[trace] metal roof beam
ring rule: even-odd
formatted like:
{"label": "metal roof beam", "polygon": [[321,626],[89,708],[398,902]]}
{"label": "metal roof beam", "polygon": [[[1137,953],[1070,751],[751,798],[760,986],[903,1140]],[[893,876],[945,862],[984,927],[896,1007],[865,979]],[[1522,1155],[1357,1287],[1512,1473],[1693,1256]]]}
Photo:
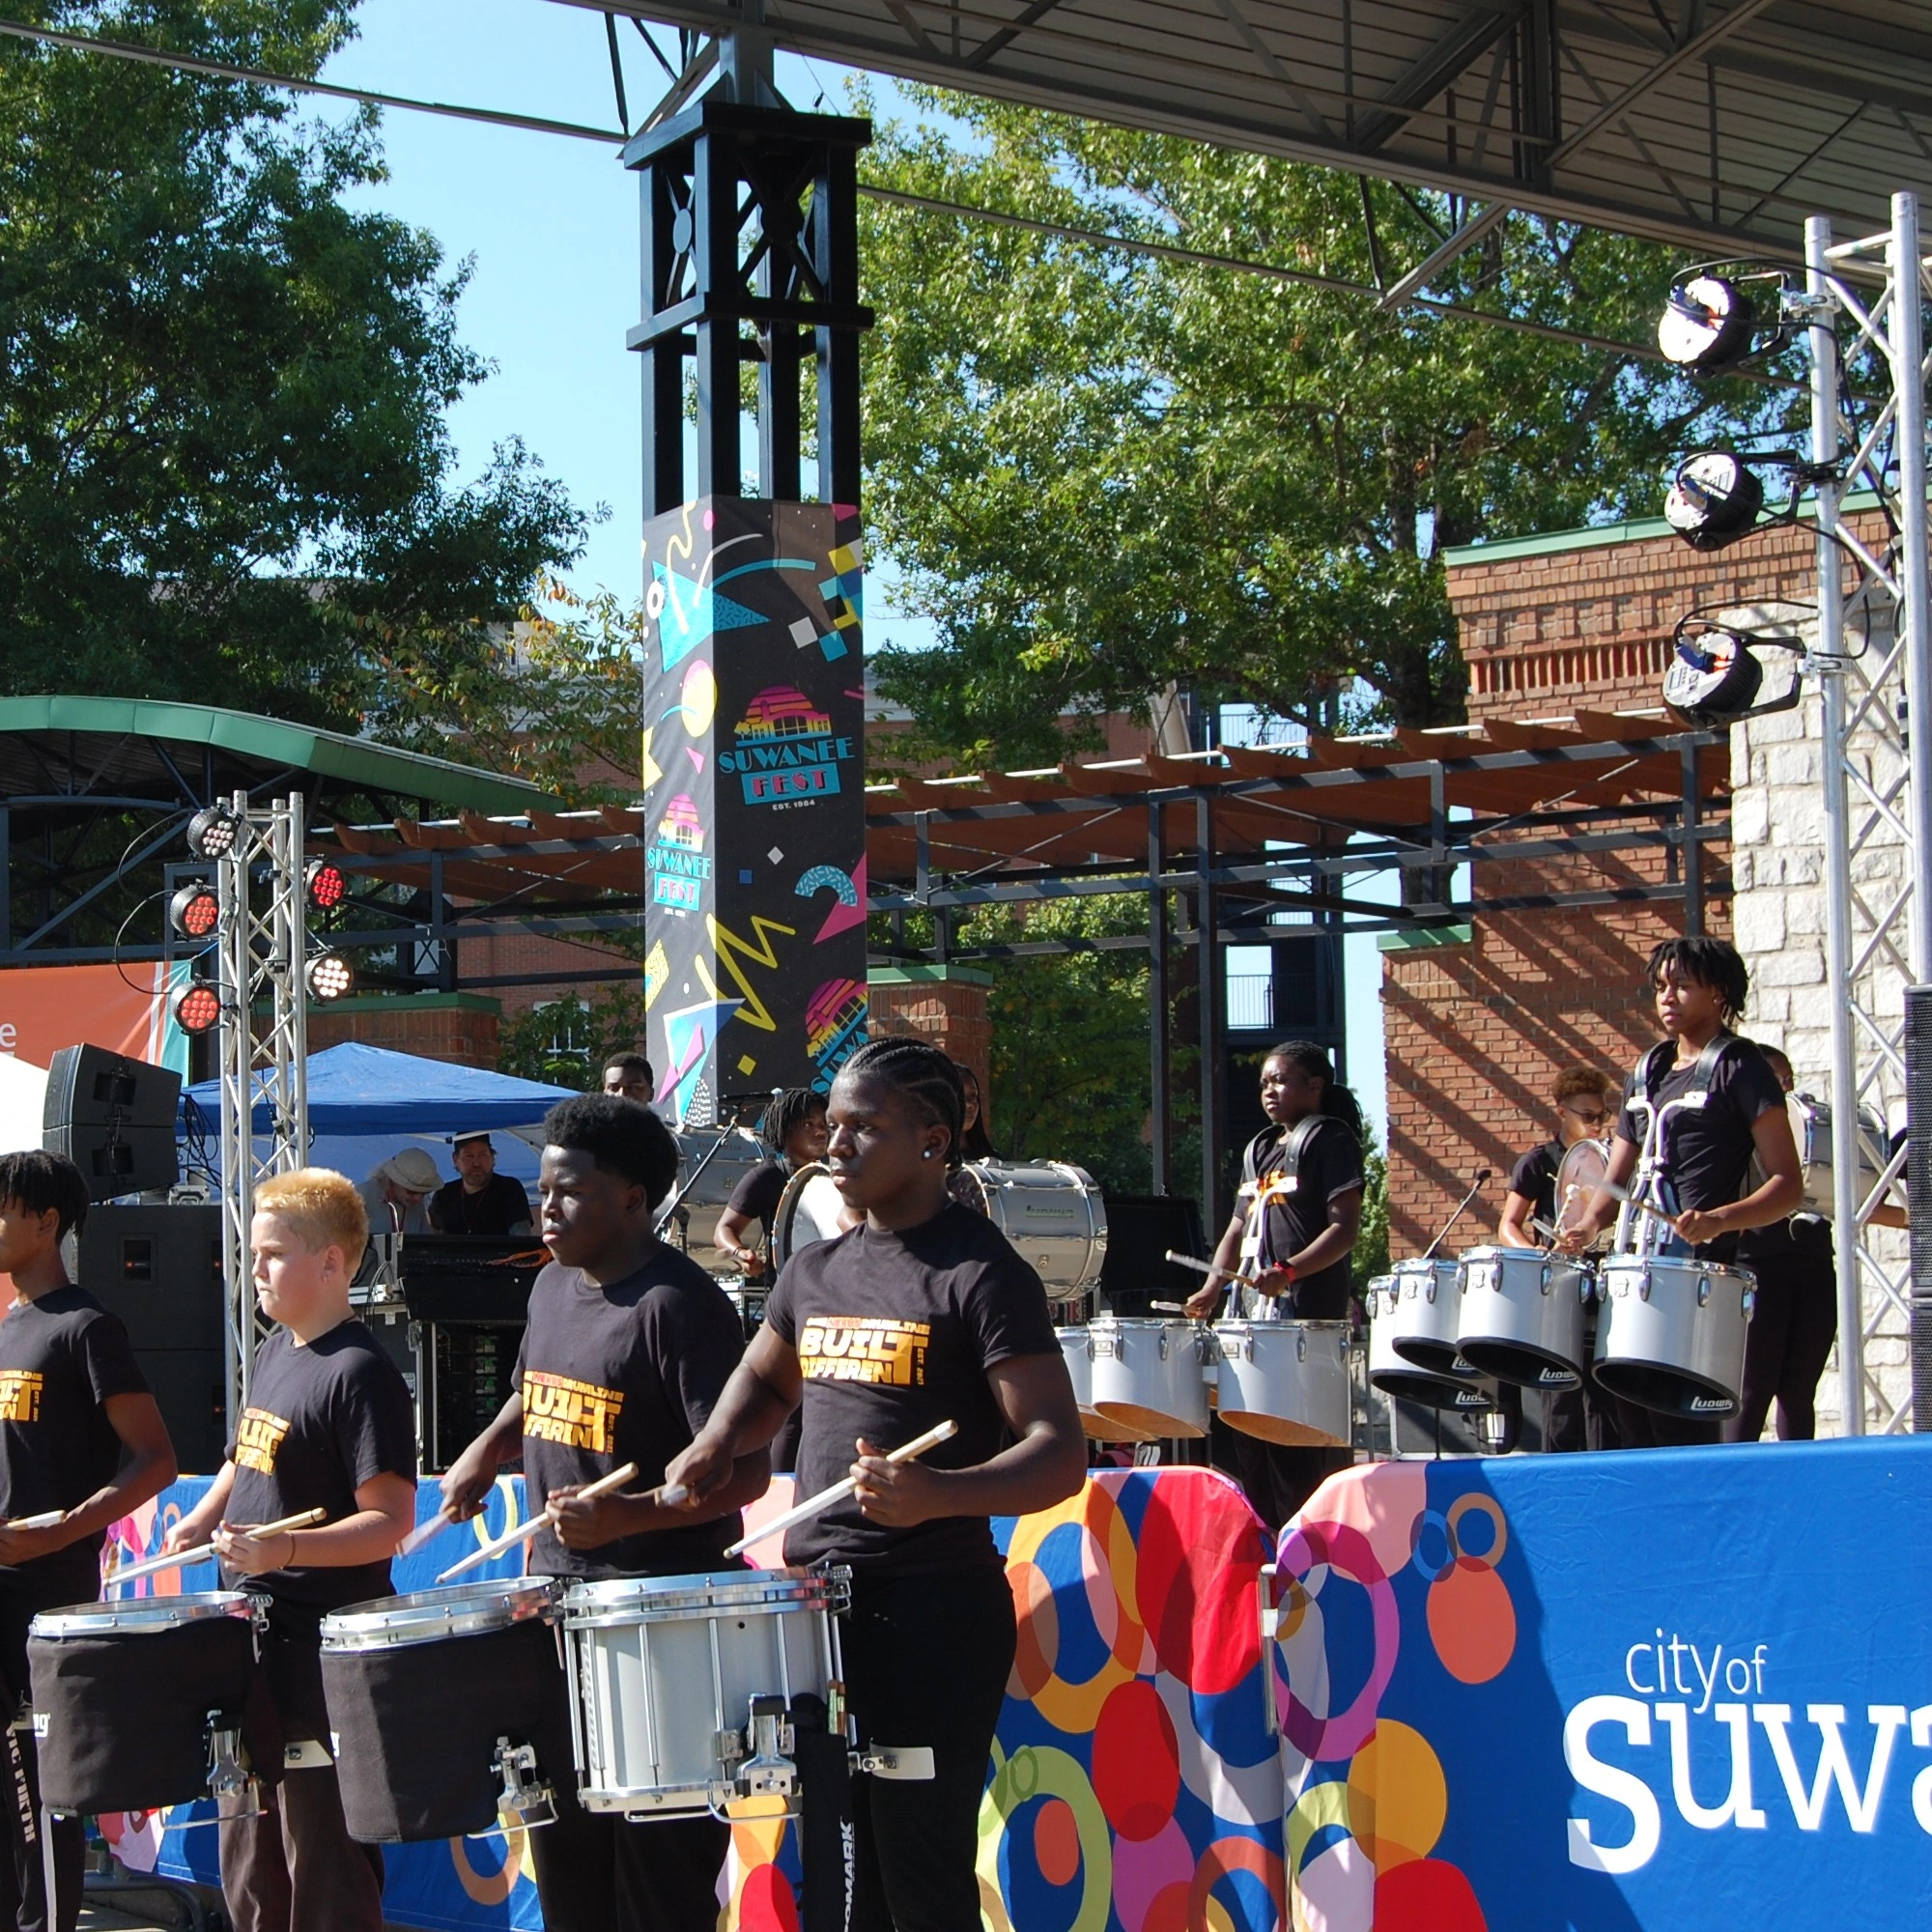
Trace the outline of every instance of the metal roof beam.
{"label": "metal roof beam", "polygon": [[967,69],[980,70],[1056,7],[1061,0],[1035,0],[1011,25],[990,34],[962,63]]}
{"label": "metal roof beam", "polygon": [[1365,116],[1357,125],[1353,145],[1359,154],[1372,156],[1407,124],[1414,111],[1425,106],[1492,48],[1520,17],[1527,0],[1515,0],[1514,4],[1481,8],[1451,28],[1388,90],[1386,110]]}

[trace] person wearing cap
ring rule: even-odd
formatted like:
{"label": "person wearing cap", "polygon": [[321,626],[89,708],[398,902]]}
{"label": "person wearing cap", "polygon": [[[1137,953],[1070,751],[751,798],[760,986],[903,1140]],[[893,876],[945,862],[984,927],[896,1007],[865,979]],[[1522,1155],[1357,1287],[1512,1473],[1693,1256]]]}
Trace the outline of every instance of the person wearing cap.
{"label": "person wearing cap", "polygon": [[429,1201],[430,1226],[440,1235],[495,1236],[530,1234],[533,1215],[523,1184],[510,1177],[497,1175],[494,1146],[488,1132],[458,1136],[453,1145],[453,1157],[459,1178],[441,1186]]}
{"label": "person wearing cap", "polygon": [[372,1234],[423,1234],[431,1231],[426,1202],[442,1182],[435,1160],[424,1149],[407,1148],[394,1154],[377,1166],[357,1188],[365,1207]]}

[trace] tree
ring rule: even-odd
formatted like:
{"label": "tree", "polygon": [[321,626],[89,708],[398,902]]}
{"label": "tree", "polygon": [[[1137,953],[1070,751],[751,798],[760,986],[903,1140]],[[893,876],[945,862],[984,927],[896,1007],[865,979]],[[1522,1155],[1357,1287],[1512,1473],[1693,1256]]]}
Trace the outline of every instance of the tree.
{"label": "tree", "polygon": [[[609,1060],[618,1053],[644,1050],[645,1013],[641,987],[634,978],[598,985],[585,998],[574,992],[531,1008],[505,1020],[499,1034],[497,1064],[500,1072],[581,1091],[594,1090]],[[613,974],[624,969],[613,963]]]}
{"label": "tree", "polygon": [[[906,753],[1032,764],[1061,755],[1055,711],[1138,707],[1171,682],[1312,723],[1359,677],[1394,722],[1424,725],[1459,718],[1464,683],[1439,559],[1440,547],[1657,508],[1661,465],[1714,405],[1751,412],[1764,389],[1697,389],[1657,365],[1415,307],[1384,313],[1364,297],[867,202],[862,261],[879,322],[866,348],[867,503],[876,548],[904,573],[912,605],[938,621],[941,649],[880,653],[881,687],[913,709],[920,733]],[[946,123],[888,128],[867,160],[871,180],[911,193],[1367,284],[1432,250],[1455,217],[1450,202],[1315,167],[914,89]],[[1654,246],[1520,214],[1433,282],[1434,294],[1517,318],[1636,343],[1653,331],[1671,259]]]}
{"label": "tree", "polygon": [[[498,627],[514,623],[539,573],[580,554],[585,520],[518,444],[502,445],[478,478],[459,487],[444,412],[488,367],[457,339],[456,308],[467,271],[446,270],[434,238],[384,214],[351,211],[343,197],[384,176],[373,113],[333,128],[298,119],[285,97],[260,88],[9,40],[0,43],[0,320],[8,374],[0,392],[0,691],[61,689],[217,701],[441,749],[452,723],[446,702]],[[352,0],[23,0],[12,14],[41,23],[307,77],[352,34]]]}

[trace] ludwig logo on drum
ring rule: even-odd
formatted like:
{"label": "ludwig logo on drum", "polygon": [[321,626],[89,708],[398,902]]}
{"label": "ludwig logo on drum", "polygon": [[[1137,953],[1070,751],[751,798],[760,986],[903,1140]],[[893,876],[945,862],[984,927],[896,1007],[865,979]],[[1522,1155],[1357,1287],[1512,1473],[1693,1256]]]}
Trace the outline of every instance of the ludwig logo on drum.
{"label": "ludwig logo on drum", "polygon": [[0,1370],[0,1421],[21,1423],[39,1421],[43,1389],[43,1376],[39,1371]]}
{"label": "ludwig logo on drum", "polygon": [[523,1425],[526,1435],[595,1453],[614,1453],[614,1432],[624,1400],[622,1392],[554,1374],[526,1370],[523,1384]]}
{"label": "ludwig logo on drum", "polygon": [[808,1320],[799,1336],[798,1350],[803,1374],[807,1378],[865,1381],[897,1387],[923,1386],[925,1355],[930,1336],[930,1324],[885,1318],[818,1317]]}
{"label": "ludwig logo on drum", "polygon": [[251,1406],[244,1410],[237,1430],[237,1446],[234,1461],[241,1466],[265,1474],[272,1474],[279,1449],[291,1427],[291,1421]]}

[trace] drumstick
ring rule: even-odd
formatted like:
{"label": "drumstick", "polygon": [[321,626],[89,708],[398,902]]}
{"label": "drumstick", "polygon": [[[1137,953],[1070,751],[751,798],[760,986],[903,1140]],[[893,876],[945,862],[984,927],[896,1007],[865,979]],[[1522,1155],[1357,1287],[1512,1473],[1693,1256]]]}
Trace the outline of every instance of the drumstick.
{"label": "drumstick", "polygon": [[[455,1515],[446,1502],[433,1517],[414,1528],[398,1547],[396,1553],[398,1558],[410,1557],[444,1530],[469,1519]],[[687,1492],[682,1485],[670,1485],[656,1492],[657,1500],[668,1507],[674,1507],[684,1502]]]}
{"label": "drumstick", "polygon": [[[554,1528],[556,1519],[548,1504],[545,1510],[520,1526],[487,1543],[438,1576],[436,1582],[440,1585],[520,1545],[526,1543],[548,1528]],[[639,1472],[636,1463],[627,1463],[579,1490],[576,1493],[579,1498],[589,1499],[611,1492],[636,1477]],[[657,1500],[666,1500],[669,1492],[662,1490],[655,1494]]]}
{"label": "drumstick", "polygon": [[64,1508],[51,1511],[22,1519],[14,1519],[5,1521],[0,1527],[10,1531],[31,1530],[55,1526],[64,1521],[68,1513]]}
{"label": "drumstick", "polygon": [[1566,1193],[1566,1204],[1586,1187],[1594,1191],[1601,1191],[1669,1227],[1674,1234],[1678,1232],[1676,1221],[1651,1203],[1638,1197],[1620,1185],[1605,1179],[1591,1182],[1572,1183]]}
{"label": "drumstick", "polygon": [[[117,1568],[105,1580],[110,1585],[135,1580],[148,1575],[199,1562],[214,1552],[215,1547],[212,1541],[186,1550],[149,1558],[126,1568]],[[300,1514],[258,1526],[235,1526],[255,1537],[285,1533],[322,1522],[327,1515],[325,1508],[317,1507]]]}
{"label": "drumstick", "polygon": [[[781,1533],[828,1509],[856,1490],[856,1480],[848,1475],[727,1548],[724,1553],[726,1558],[736,1557],[766,1537]],[[884,1460],[899,1464],[915,1459],[957,1434],[956,1424],[949,1418],[889,1454]]]}
{"label": "drumstick", "polygon": [[[1217,1265],[1169,1249],[1164,1258],[1169,1262],[1206,1275],[1223,1272]],[[1253,1285],[1253,1276],[1229,1273],[1223,1286],[1248,1287]],[[1153,1308],[1182,1306],[1179,1304],[1152,1303]]]}

